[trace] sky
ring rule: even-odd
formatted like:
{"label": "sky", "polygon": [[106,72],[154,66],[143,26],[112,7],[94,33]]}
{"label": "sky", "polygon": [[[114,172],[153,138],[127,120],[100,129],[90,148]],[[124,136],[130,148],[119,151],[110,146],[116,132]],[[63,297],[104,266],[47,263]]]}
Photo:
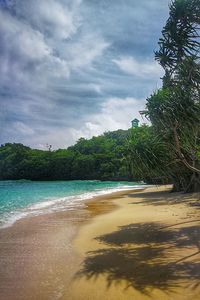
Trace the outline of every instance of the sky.
{"label": "sky", "polygon": [[139,111],[145,108],[145,101],[148,96],[161,86],[162,69],[154,59],[154,51],[158,48],[157,43],[168,16],[168,0],[20,0],[0,0],[0,129],[0,145],[9,142],[22,143],[30,147],[44,149],[47,144],[51,144],[53,149],[64,148],[75,143],[81,137],[89,138],[110,130],[127,129],[131,126],[131,119],[138,118],[143,124]]}

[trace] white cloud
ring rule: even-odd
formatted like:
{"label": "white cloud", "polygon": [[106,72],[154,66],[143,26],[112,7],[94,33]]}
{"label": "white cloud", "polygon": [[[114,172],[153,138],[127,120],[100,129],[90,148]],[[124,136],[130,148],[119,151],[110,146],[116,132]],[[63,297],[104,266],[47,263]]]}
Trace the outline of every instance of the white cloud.
{"label": "white cloud", "polygon": [[15,129],[17,133],[27,136],[33,135],[35,132],[32,128],[21,122],[16,122],[13,124]]}
{"label": "white cloud", "polygon": [[131,127],[131,120],[134,118],[138,118],[142,123],[144,122],[141,118],[139,111],[143,109],[145,103],[145,99],[136,99],[132,97],[128,97],[123,99],[115,97],[117,98],[110,98],[105,102],[101,105],[101,111],[97,114],[92,115],[84,124],[81,124],[81,129],[71,129],[72,136],[74,140],[76,140],[81,137],[90,138],[97,135],[101,134],[107,131],[111,131],[121,129],[125,130]]}
{"label": "white cloud", "polygon": [[46,147],[46,144],[51,144],[53,147],[53,149],[60,148],[65,148],[75,143],[80,137],[88,138],[102,134],[105,132],[110,131],[121,129],[125,130],[131,127],[131,120],[136,117],[143,123],[144,121],[139,114],[139,110],[143,109],[145,101],[144,99],[136,99],[132,97],[125,98],[110,98],[105,102],[101,105],[100,113],[93,114],[87,117],[87,119],[80,121],[80,128],[70,127],[72,126],[66,127],[55,128],[51,126],[43,127],[42,134],[39,127],[35,125],[31,127],[27,124],[20,122],[15,122],[10,129],[10,134],[14,133],[19,136],[21,135],[23,141],[26,145],[42,149]]}
{"label": "white cloud", "polygon": [[78,12],[79,6],[81,2],[76,0],[70,2],[71,5],[67,5],[67,1],[63,2],[59,0],[36,0],[32,1],[22,0],[15,1],[11,0],[10,4],[17,15],[27,21],[32,26],[41,32],[46,35],[47,34],[52,37],[61,39],[65,39],[69,37],[74,34],[79,26],[80,20]]}
{"label": "white cloud", "polygon": [[91,32],[89,33],[85,33],[80,36],[78,40],[74,41],[70,41],[72,43],[63,45],[62,54],[63,57],[67,60],[68,60],[71,70],[77,70],[84,67],[89,66],[90,66],[93,61],[97,58],[101,56],[106,49],[111,45],[95,32]]}
{"label": "white cloud", "polygon": [[55,76],[65,76],[69,75],[69,68],[66,61],[54,55],[53,50],[47,43],[43,34],[37,30],[33,29],[29,24],[25,23],[6,13],[0,11],[0,35],[2,44],[0,64],[1,70],[1,79],[5,81],[7,80],[15,82],[15,81],[28,83],[33,85],[33,82],[29,80],[34,78],[35,74],[39,74],[39,81],[41,81],[43,77],[52,76],[52,69]]}
{"label": "white cloud", "polygon": [[38,31],[34,30],[28,25],[25,23],[23,23],[7,13],[0,11],[0,33],[3,40],[1,41],[3,46],[5,47],[5,52],[7,49],[7,55],[11,54],[14,54],[21,58],[40,61],[50,54],[51,51],[47,44],[45,43],[43,35]]}
{"label": "white cloud", "polygon": [[162,69],[158,63],[150,61],[139,61],[137,60],[133,57],[123,57],[119,59],[113,59],[112,61],[124,72],[131,75],[138,77],[148,78],[149,76],[153,77],[157,77],[159,78],[162,74]]}
{"label": "white cloud", "polygon": [[90,32],[81,30],[77,37],[77,30],[81,25],[79,7],[82,1],[78,0],[70,1],[70,4],[61,0],[57,1],[53,0],[22,0],[16,1],[12,0],[9,3],[15,13],[12,14],[4,10],[0,11],[0,34],[1,44],[0,73],[2,81],[11,80],[33,86],[40,84],[48,89],[53,77],[68,79],[72,71],[77,71],[84,67],[90,67],[95,59],[103,54],[104,51],[109,45],[100,35],[92,31]]}

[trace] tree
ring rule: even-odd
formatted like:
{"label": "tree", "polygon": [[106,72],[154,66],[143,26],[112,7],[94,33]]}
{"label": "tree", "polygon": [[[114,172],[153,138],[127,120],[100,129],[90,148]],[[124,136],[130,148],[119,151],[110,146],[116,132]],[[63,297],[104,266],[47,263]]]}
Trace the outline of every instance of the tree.
{"label": "tree", "polygon": [[164,69],[165,73],[163,80],[163,88],[156,92],[147,99],[146,110],[142,113],[151,120],[157,134],[162,132],[162,141],[166,144],[172,155],[172,163],[177,165],[176,170],[181,163],[184,175],[178,176],[187,178],[184,184],[184,191],[194,191],[200,190],[200,163],[198,154],[200,141],[200,70],[199,59],[200,43],[199,39],[200,11],[200,0],[174,0],[170,6],[170,15],[162,32],[162,36],[159,41],[159,50],[155,53],[155,57]]}
{"label": "tree", "polygon": [[142,127],[135,128],[130,131],[129,137],[127,141],[127,158],[129,163],[130,169],[133,179],[138,180],[143,180],[146,182],[162,183],[171,182],[173,176],[171,170],[172,170],[171,161],[171,154],[168,150],[166,152],[167,146],[163,141],[159,135],[155,134],[154,128],[146,125],[140,126]]}
{"label": "tree", "polygon": [[108,132],[97,137],[87,140],[83,138],[79,139],[77,143],[67,149],[62,149],[51,151],[44,151],[36,149],[32,149],[21,144],[5,144],[0,147],[0,179],[20,179],[43,180],[59,180],[82,179],[100,179],[104,180],[121,179],[128,179],[129,175],[127,171],[125,159],[123,159],[125,144],[125,140],[129,131],[119,130],[114,132]]}

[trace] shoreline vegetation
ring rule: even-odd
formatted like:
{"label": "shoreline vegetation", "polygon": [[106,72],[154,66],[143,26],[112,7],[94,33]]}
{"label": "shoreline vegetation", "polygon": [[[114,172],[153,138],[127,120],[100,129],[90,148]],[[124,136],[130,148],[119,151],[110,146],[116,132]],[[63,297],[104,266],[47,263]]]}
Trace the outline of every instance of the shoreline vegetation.
{"label": "shoreline vegetation", "polygon": [[116,130],[118,131],[104,133],[103,135],[87,140],[83,138],[79,139],[75,145],[68,148],[55,150],[56,151],[32,149],[21,144],[13,143],[15,144],[8,143],[0,147],[0,180],[16,180],[20,179],[39,180],[116,180],[121,181],[130,179],[131,177],[125,157],[125,153],[126,141],[129,134],[130,130]]}
{"label": "shoreline vegetation", "polygon": [[0,284],[0,295],[2,299],[15,300],[40,299],[44,300],[52,298],[59,299],[87,300],[114,299],[121,300],[132,299],[143,300],[151,298],[157,300],[164,299],[168,300],[173,299],[199,299],[200,287],[199,281],[200,275],[199,260],[200,256],[199,241],[200,226],[199,209],[200,194],[190,194],[170,193],[171,186],[161,186],[137,190],[118,192],[86,201],[86,207],[72,212],[68,211],[23,219],[15,223],[12,227],[0,230],[1,243],[0,247],[1,265]]}

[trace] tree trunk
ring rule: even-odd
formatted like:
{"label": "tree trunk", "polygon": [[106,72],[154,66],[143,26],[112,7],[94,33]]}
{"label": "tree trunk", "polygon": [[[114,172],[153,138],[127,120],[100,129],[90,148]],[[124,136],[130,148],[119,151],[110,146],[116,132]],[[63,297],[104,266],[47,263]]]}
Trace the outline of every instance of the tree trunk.
{"label": "tree trunk", "polygon": [[178,125],[178,124],[177,122],[173,128],[173,130],[175,145],[176,152],[178,156],[178,157],[182,163],[186,168],[194,173],[195,173],[200,175],[200,169],[197,168],[190,164],[186,159],[181,150],[180,142],[179,139],[177,131]]}
{"label": "tree trunk", "polygon": [[193,173],[190,179],[190,181],[188,185],[185,190],[186,193],[191,192],[200,192],[200,175],[196,173]]}

